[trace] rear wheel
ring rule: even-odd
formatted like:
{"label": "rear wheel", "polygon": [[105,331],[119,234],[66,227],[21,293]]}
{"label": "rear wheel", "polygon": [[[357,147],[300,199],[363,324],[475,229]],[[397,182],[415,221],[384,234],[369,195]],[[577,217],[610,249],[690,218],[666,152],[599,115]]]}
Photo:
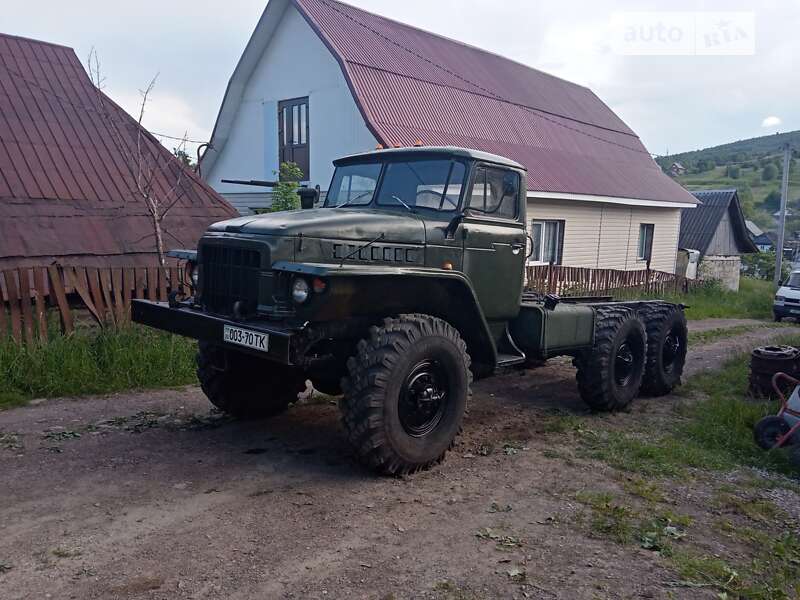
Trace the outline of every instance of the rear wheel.
{"label": "rear wheel", "polygon": [[612,411],[626,408],[639,392],[643,377],[646,351],[646,336],[643,324],[635,311],[621,306],[609,306],[596,309],[595,342],[592,348],[577,355],[573,363],[577,368],[577,382],[582,399],[595,411]]}
{"label": "rear wheel", "polygon": [[203,391],[213,405],[219,409],[238,418],[251,419],[271,417],[285,411],[289,405],[297,400],[298,393],[305,389],[305,379],[302,373],[292,368],[206,342],[200,342],[197,358],[197,375]]}
{"label": "rear wheel", "polygon": [[426,468],[442,459],[460,431],[471,383],[470,361],[465,344],[457,330],[443,320],[425,315],[402,315],[397,318],[386,318],[382,325],[370,328],[369,337],[358,343],[356,354],[347,361],[348,376],[343,379],[344,397],[340,404],[343,422],[349,440],[360,460],[367,465],[385,474],[400,475]]}
{"label": "rear wheel", "polygon": [[647,337],[647,353],[642,388],[643,393],[650,396],[662,396],[667,394],[680,384],[688,346],[688,333],[685,314],[678,305],[654,303],[640,312],[644,320]]}

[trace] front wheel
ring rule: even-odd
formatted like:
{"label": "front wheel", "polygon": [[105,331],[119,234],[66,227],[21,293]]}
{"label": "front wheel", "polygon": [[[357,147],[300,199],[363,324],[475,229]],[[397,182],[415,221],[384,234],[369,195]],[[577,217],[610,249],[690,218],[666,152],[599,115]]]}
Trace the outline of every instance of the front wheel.
{"label": "front wheel", "polygon": [[471,384],[470,360],[465,344],[457,330],[443,320],[425,315],[402,315],[397,318],[386,318],[382,325],[370,328],[369,337],[358,343],[356,354],[347,362],[348,376],[343,379],[344,397],[341,402],[342,419],[349,441],[361,462],[385,474],[401,475],[427,468],[442,459],[460,431]]}
{"label": "front wheel", "polygon": [[608,306],[596,308],[595,325],[595,341],[592,348],[577,355],[573,362],[577,369],[576,377],[581,397],[593,411],[612,411],[626,408],[639,392],[643,377],[646,352],[646,336],[643,324],[635,311],[621,306]]}
{"label": "front wheel", "polygon": [[220,410],[241,419],[254,419],[274,416],[286,410],[290,404],[296,401],[299,393],[305,389],[305,379],[301,373],[295,369],[240,352],[226,349],[218,345],[206,342],[200,342],[197,358],[197,375],[203,391],[211,403]]}

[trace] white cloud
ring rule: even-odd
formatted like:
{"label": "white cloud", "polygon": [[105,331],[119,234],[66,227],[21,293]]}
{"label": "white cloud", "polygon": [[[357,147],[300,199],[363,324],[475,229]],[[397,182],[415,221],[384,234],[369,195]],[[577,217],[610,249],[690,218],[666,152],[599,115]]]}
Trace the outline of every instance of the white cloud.
{"label": "white cloud", "polygon": [[782,121],[779,117],[775,116],[769,116],[764,118],[762,122],[762,127],[769,128],[775,127],[781,125]]}

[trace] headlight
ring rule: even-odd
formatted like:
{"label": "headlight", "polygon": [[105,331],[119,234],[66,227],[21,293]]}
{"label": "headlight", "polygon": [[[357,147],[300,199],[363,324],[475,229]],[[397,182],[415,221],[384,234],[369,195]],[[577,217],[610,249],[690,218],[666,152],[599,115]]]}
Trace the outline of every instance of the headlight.
{"label": "headlight", "polygon": [[294,279],[292,287],[292,299],[299,304],[304,303],[308,299],[310,292],[310,288],[308,282],[304,279],[299,277]]}
{"label": "headlight", "polygon": [[775,304],[783,304],[785,301],[785,297],[781,296],[775,296]]}
{"label": "headlight", "polygon": [[199,275],[199,271],[198,264],[192,261],[187,261],[184,268],[184,280],[183,282],[187,284],[196,289],[198,287]]}

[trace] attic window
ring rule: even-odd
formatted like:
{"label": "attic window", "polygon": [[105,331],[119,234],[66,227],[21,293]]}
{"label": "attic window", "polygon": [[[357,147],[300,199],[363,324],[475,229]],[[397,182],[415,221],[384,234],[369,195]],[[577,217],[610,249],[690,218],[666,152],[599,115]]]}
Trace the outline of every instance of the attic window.
{"label": "attic window", "polygon": [[308,96],[279,102],[278,109],[279,141],[279,156],[280,162],[295,162],[303,172],[303,181],[310,181],[309,123]]}

